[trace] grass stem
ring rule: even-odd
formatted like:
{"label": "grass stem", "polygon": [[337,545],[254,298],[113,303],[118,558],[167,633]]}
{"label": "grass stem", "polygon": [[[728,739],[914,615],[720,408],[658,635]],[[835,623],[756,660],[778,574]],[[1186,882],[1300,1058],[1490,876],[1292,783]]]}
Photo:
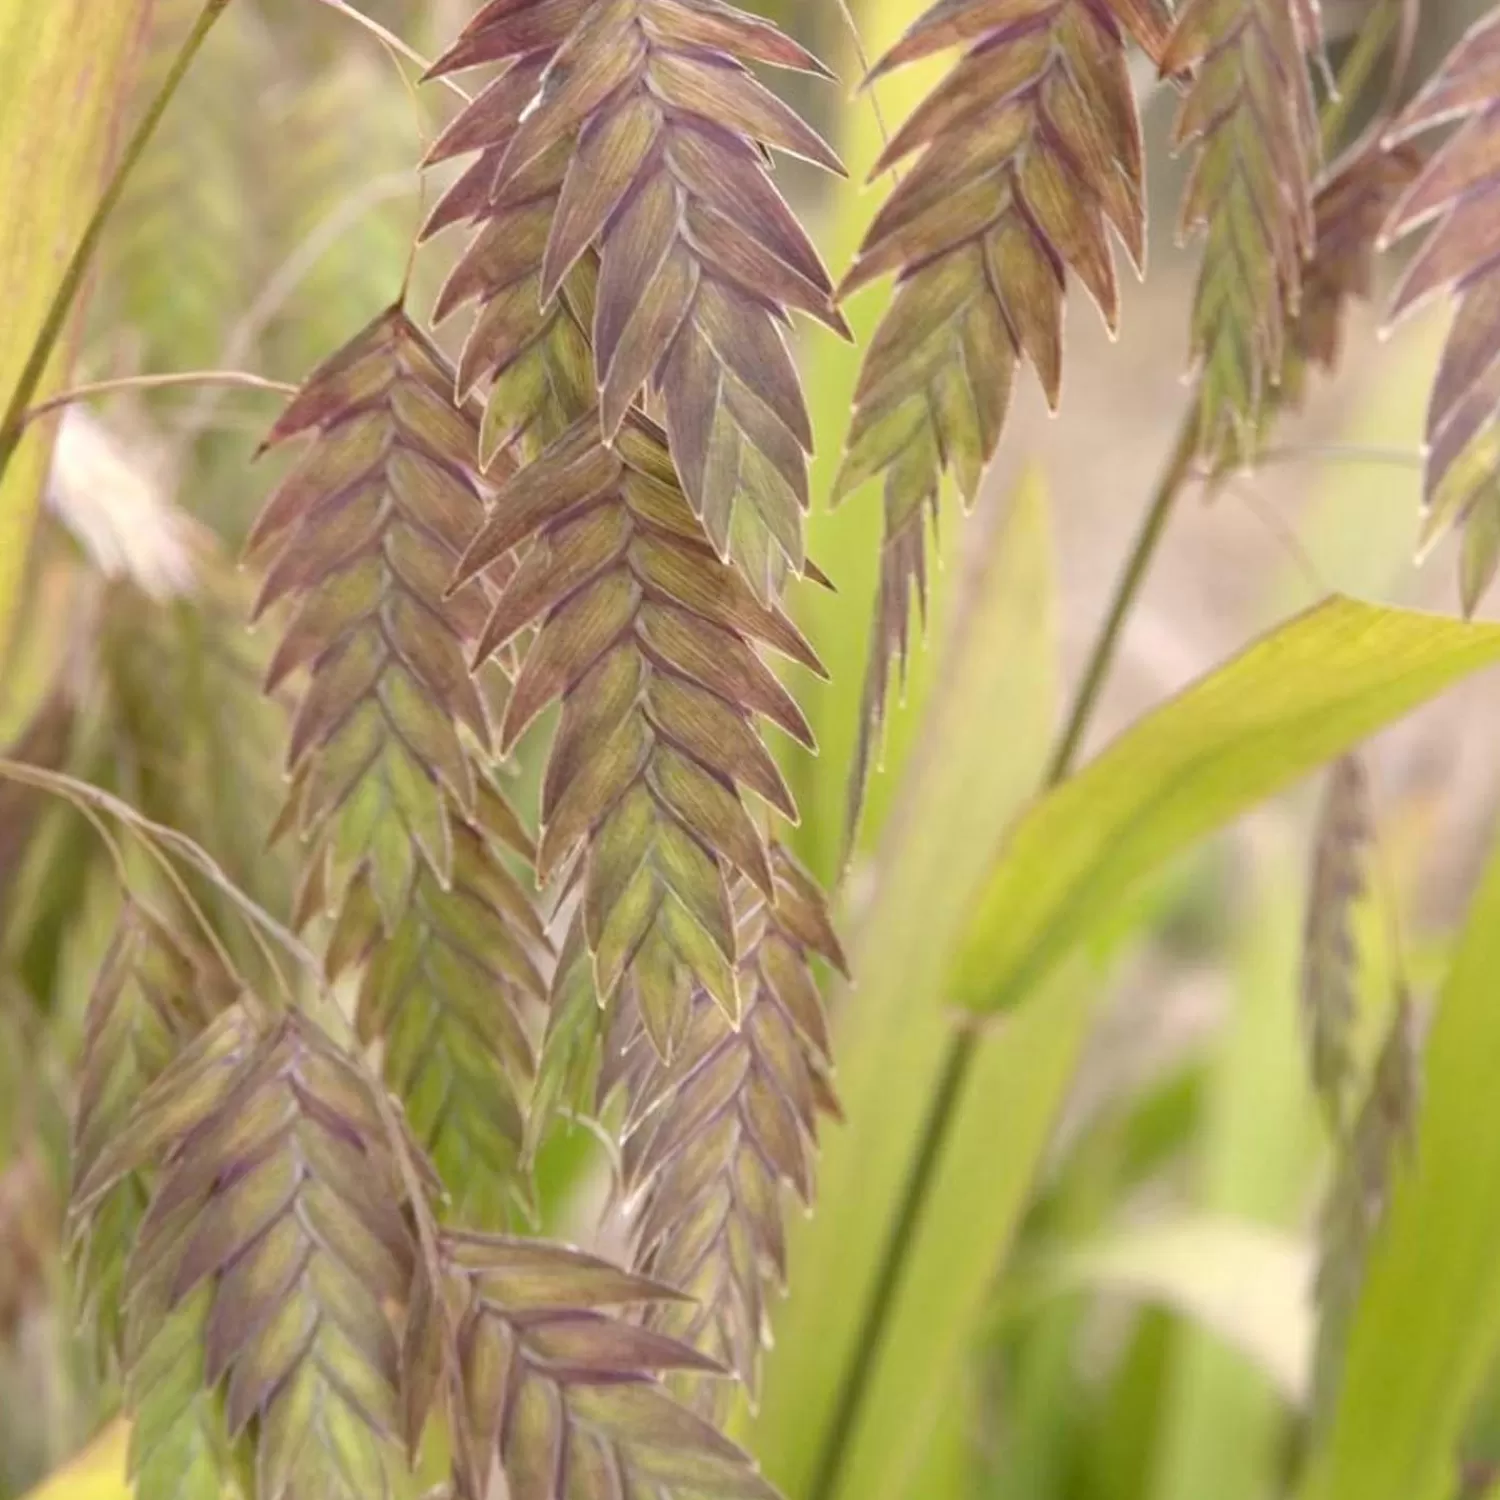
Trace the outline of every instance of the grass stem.
{"label": "grass stem", "polygon": [[[863,1403],[873,1376],[903,1270],[935,1177],[935,1172],[979,1050],[982,1032],[964,1027],[951,1037],[860,1327],[854,1360],[845,1379],[825,1437],[809,1500],[832,1500]],[[1042,789],[1053,787],[1070,774],[1118,650],[1125,625],[1142,587],[1176,501],[1193,476],[1197,429],[1196,405],[1185,420],[1158,481],[1146,515],[1117,582],[1110,605],[1093,644],[1068,717],[1047,766]]]}

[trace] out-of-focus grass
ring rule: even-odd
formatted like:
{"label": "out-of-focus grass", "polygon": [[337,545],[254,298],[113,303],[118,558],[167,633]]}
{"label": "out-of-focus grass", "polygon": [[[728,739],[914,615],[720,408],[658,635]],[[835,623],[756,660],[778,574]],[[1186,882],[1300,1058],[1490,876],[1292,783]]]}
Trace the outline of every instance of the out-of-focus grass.
{"label": "out-of-focus grass", "polygon": [[[149,0],[123,0],[104,6],[92,0],[50,0],[40,8],[29,0],[5,0],[0,6],[0,203],[0,306],[4,307],[5,335],[0,341],[0,412],[6,409],[46,319],[62,271],[93,210],[112,149],[118,112],[124,101]],[[15,453],[0,491],[0,663],[5,657],[30,552],[30,538],[55,431],[55,419],[35,424]],[[37,391],[41,399],[57,389],[72,361],[73,339],[64,336]]]}
{"label": "out-of-focus grass", "polygon": [[[779,1308],[763,1409],[751,1437],[769,1472],[793,1496],[803,1493],[816,1465],[838,1385],[855,1355],[858,1323],[951,1025],[940,999],[944,959],[995,841],[1039,777],[1056,703],[1053,573],[1043,487],[1035,477],[1019,489],[1004,525],[992,527],[961,592],[963,629],[944,662],[899,802],[879,848],[871,891],[851,914],[851,958],[859,980],[838,1002],[836,1046],[846,1123],[829,1131],[823,1155],[818,1213],[791,1240],[791,1298]],[[856,1445],[855,1494],[877,1474],[882,1493],[898,1493],[943,1391],[936,1372],[949,1367],[985,1294],[994,1247],[1025,1191],[1022,1179],[1006,1186],[991,1147],[997,1134],[1015,1125],[1014,1095],[1031,1070],[1065,1065],[1066,1040],[1049,1025],[1020,1036],[997,1036],[986,1050],[911,1267]],[[977,1175],[985,1184],[982,1206],[971,1198]],[[912,1371],[931,1377],[914,1390]]]}

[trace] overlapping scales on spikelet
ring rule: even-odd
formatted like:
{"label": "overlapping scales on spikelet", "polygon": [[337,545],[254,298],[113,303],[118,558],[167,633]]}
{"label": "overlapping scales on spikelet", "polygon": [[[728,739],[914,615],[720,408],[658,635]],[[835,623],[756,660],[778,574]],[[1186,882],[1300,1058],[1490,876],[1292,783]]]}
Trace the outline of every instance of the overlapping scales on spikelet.
{"label": "overlapping scales on spikelet", "polygon": [[[272,442],[311,431],[313,444],[267,506],[251,537],[252,554],[270,558],[260,607],[289,596],[297,605],[269,671],[272,686],[304,667],[308,678],[291,731],[292,796],[285,815],[310,846],[298,917],[335,911],[335,967],[357,958],[366,964],[360,1019],[366,1035],[384,1039],[387,1077],[401,1092],[454,1188],[470,1204],[502,1202],[521,1143],[519,1100],[532,1071],[526,1013],[543,995],[534,959],[545,943],[529,903],[504,864],[503,848],[524,859],[529,844],[475,760],[490,740],[486,709],[465,658],[486,618],[485,584],[476,580],[450,596],[446,589],[459,555],[480,527],[485,509],[471,473],[477,441],[477,414],[452,403],[452,369],[399,308],[386,313],[314,374],[273,429]],[[486,1128],[467,1133],[487,1093]],[[483,1184],[471,1176],[481,1160],[493,1176]]]}
{"label": "overlapping scales on spikelet", "polygon": [[549,995],[547,1023],[538,1058],[537,1074],[528,1121],[528,1150],[534,1153],[558,1123],[572,1124],[602,1111],[600,1089],[608,1028],[632,1020],[600,1005],[581,909],[575,908],[559,951]]}
{"label": "overlapping scales on spikelet", "polygon": [[[132,902],[123,909],[85,1009],[72,1131],[71,1162],[75,1184],[86,1179],[124,1126],[151,1084],[194,1037],[236,998],[233,983],[217,964],[185,943],[147,909]],[[146,1182],[136,1174],[126,1176],[75,1225],[78,1236],[74,1246],[82,1303],[97,1327],[101,1364],[119,1353],[119,1314],[125,1266],[146,1205]]]}
{"label": "overlapping scales on spikelet", "polygon": [[384,1041],[384,1074],[405,1105],[413,1133],[426,1147],[450,1195],[451,1212],[458,1221],[475,1227],[499,1227],[530,1210],[529,1179],[521,1161],[528,1098],[536,1063],[525,1017],[545,1005],[548,989],[537,962],[548,941],[530,894],[505,864],[507,852],[529,865],[536,851],[509,804],[481,778],[473,818],[453,819],[453,878],[445,888],[428,865],[420,868],[410,901],[388,937],[368,883],[356,882],[344,903],[329,945],[328,968],[335,975],[351,964],[363,965],[355,1021],[363,1041]]}
{"label": "overlapping scales on spikelet", "polygon": [[1325,1421],[1332,1412],[1348,1340],[1348,1332],[1371,1252],[1390,1201],[1399,1153],[1413,1144],[1421,1090],[1421,1035],[1411,998],[1404,991],[1398,992],[1392,1018],[1359,1109],[1344,1140],[1334,1178],[1321,1209],[1314,1295],[1318,1322],[1312,1374],[1311,1410],[1315,1422]]}
{"label": "overlapping scales on spikelet", "polygon": [[[961,43],[969,50],[890,142],[875,167],[877,175],[916,157],[873,222],[840,294],[892,273],[898,277],[895,298],[867,351],[855,393],[854,417],[834,495],[842,497],[873,477],[884,476],[885,531],[849,814],[853,830],[895,663],[906,659],[913,606],[926,607],[926,528],[946,473],[970,503],[1000,437],[1019,360],[1034,365],[1050,405],[1058,403],[1062,372],[1062,311],[1068,271],[1087,288],[1113,329],[1119,307],[1110,228],[1139,267],[1145,246],[1141,138],[1119,21],[1108,6],[1075,0],[939,0],[877,65],[872,77]],[[1150,5],[1120,15],[1143,36],[1160,36],[1160,22]]]}
{"label": "overlapping scales on spikelet", "polygon": [[1304,927],[1301,996],[1313,1084],[1335,1129],[1342,1127],[1347,1096],[1354,1079],[1353,1031],[1356,1012],[1356,955],[1351,912],[1367,886],[1365,864],[1374,832],[1367,777],[1359,759],[1348,755],[1337,761],[1329,774],[1315,832],[1311,875]]}
{"label": "overlapping scales on spikelet", "polygon": [[438,75],[481,64],[500,64],[501,72],[437,140],[427,156],[431,164],[479,151],[478,157],[439,201],[422,232],[428,236],[460,220],[479,226],[440,292],[433,314],[440,321],[476,298],[479,310],[458,362],[458,393],[466,398],[481,379],[491,379],[480,444],[483,463],[512,445],[524,458],[533,458],[594,404],[594,368],[587,329],[592,319],[593,265],[582,266],[558,296],[544,298],[541,279],[544,251],[574,143],[570,134],[499,191],[500,167],[525,109],[536,94],[547,64],[585,13],[590,0],[509,0],[483,8],[433,70]]}
{"label": "overlapping scales on spikelet", "polygon": [[1291,331],[1277,397],[1282,406],[1300,405],[1308,369],[1316,368],[1330,374],[1337,368],[1342,350],[1345,316],[1351,301],[1369,299],[1372,287],[1374,258],[1381,228],[1394,204],[1411,183],[1422,165],[1422,155],[1411,146],[1371,140],[1356,148],[1321,180],[1314,198],[1315,253],[1304,268],[1301,300],[1297,319]]}
{"label": "overlapping scales on spikelet", "polygon": [[1314,251],[1313,181],[1320,154],[1319,128],[1304,55],[1320,45],[1314,5],[1293,0],[1189,0],[1178,13],[1160,63],[1164,75],[1192,75],[1174,124],[1174,146],[1197,148],[1181,208],[1181,234],[1203,230],[1207,238],[1191,319],[1190,354],[1199,371],[1198,447],[1210,462],[1252,440],[1268,390],[1281,375],[1288,331],[1300,308],[1304,263]]}
{"label": "overlapping scales on spikelet", "polygon": [[1461,119],[1460,128],[1440,147],[1394,209],[1383,236],[1391,242],[1436,219],[1436,225],[1409,266],[1395,295],[1391,317],[1400,317],[1445,288],[1454,293],[1456,309],[1430,397],[1426,427],[1427,458],[1424,482],[1425,538],[1433,542],[1451,526],[1462,526],[1460,579],[1464,608],[1471,612],[1491,582],[1500,559],[1500,289],[1500,199],[1494,190],[1500,178],[1500,16],[1492,15],[1470,29],[1435,76],[1403,112],[1390,137],[1403,140],[1442,123]]}
{"label": "overlapping scales on spikelet", "polygon": [[581,853],[584,927],[603,1004],[627,984],[646,1030],[663,1057],[675,1050],[690,1017],[692,985],[700,985],[734,1018],[740,1010],[734,971],[738,957],[729,892],[737,872],[771,896],[774,885],[765,845],[742,794],[752,791],[787,817],[796,817],[791,795],[759,735],[761,717],[810,744],[806,719],[758,653],[765,645],[818,671],[815,654],[779,609],[759,602],[739,573],[716,558],[678,485],[662,432],[642,416],[632,415],[607,446],[591,412],[501,489],[457,576],[469,580],[517,548],[526,548],[483,633],[480,657],[504,646],[521,629],[538,626],[514,685],[500,734],[502,752],[555,699],[563,708],[543,785],[538,869],[542,879]]}
{"label": "overlapping scales on spikelet", "polygon": [[1312,371],[1334,372],[1341,358],[1346,317],[1351,302],[1369,298],[1380,231],[1393,207],[1423,164],[1421,154],[1406,143],[1388,145],[1375,136],[1362,141],[1321,179],[1314,197],[1315,251],[1303,267],[1301,300],[1295,320],[1287,331],[1279,379],[1262,400],[1257,428],[1228,437],[1217,458],[1220,473],[1250,465],[1277,415],[1302,408]]}
{"label": "overlapping scales on spikelet", "polygon": [[225,1103],[261,1032],[245,1006],[235,1005],[223,1011],[157,1074],[95,1153],[75,1161],[75,1184],[70,1205],[70,1228],[75,1239],[103,1220],[125,1192],[137,1191],[149,1212],[135,1211],[123,1275],[112,1288],[111,1316],[124,1325],[119,1340],[126,1408],[133,1416],[127,1470],[142,1500],[218,1500],[237,1466],[220,1395],[206,1383],[203,1340],[208,1310],[208,1295],[198,1291],[172,1310],[130,1304],[145,1267],[141,1252],[164,1167],[194,1132],[207,1128]]}
{"label": "overlapping scales on spikelet", "polygon": [[676,1401],[661,1381],[665,1373],[713,1370],[713,1362],[683,1343],[631,1321],[616,1310],[660,1303],[679,1294],[570,1248],[535,1241],[450,1233],[441,1247],[446,1283],[439,1298],[419,1278],[408,1325],[406,1411],[413,1448],[432,1405],[441,1396],[453,1434],[456,1487],[465,1500],[483,1500],[496,1464],[503,1468],[511,1500],[621,1500],[625,1497],[715,1496],[730,1500],[775,1500],[776,1493],[741,1450]]}
{"label": "overlapping scales on spikelet", "polygon": [[222,1437],[247,1440],[255,1455],[255,1500],[366,1500],[391,1493],[391,1476],[404,1467],[398,1401],[400,1349],[392,1319],[413,1282],[415,1251],[401,1175],[374,1090],[366,1076],[306,1017],[290,1016],[264,1027],[239,1010],[227,1014],[158,1079],[132,1120],[79,1185],[84,1208],[126,1174],[151,1165],[158,1175],[127,1274],[127,1378],[138,1444],[178,1443],[183,1409],[222,1399]]}
{"label": "overlapping scales on spikelet", "polygon": [[[670,1064],[663,1064],[638,1032],[611,1061],[605,1087],[620,1073],[627,1083],[630,1104],[623,1151],[624,1187],[634,1198],[632,1221],[635,1265],[643,1272],[688,1294],[693,1301],[654,1305],[645,1325],[686,1341],[736,1373],[754,1396],[763,1346],[769,1339],[769,1295],[785,1285],[784,1196],[789,1189],[808,1207],[812,1203],[818,1115],[834,1111],[827,1022],[810,962],[815,954],[842,970],[845,964],[820,891],[780,846],[773,848],[774,899],[743,883],[739,892],[744,1012],[737,1031],[708,996],[698,992],[684,1043]],[[685,1397],[707,1416],[722,1421],[734,1392],[723,1383],[686,1378]]]}
{"label": "overlapping scales on spikelet", "polygon": [[[438,213],[441,222],[464,213],[487,222],[451,282],[441,310],[470,295],[485,299],[467,363],[501,369],[502,380],[525,386],[509,364],[522,344],[532,368],[566,347],[565,380],[573,380],[577,342],[554,307],[566,277],[597,246],[600,267],[591,327],[602,430],[612,440],[643,391],[657,396],[685,493],[719,554],[736,562],[764,601],[778,588],[788,568],[801,572],[811,424],[784,333],[794,309],[846,332],[818,254],[772,183],[768,165],[773,150],[841,170],[832,150],[751,74],[748,63],[822,72],[815,59],[768,23],[717,0],[497,0],[479,14],[439,69],[505,60],[510,66],[448,133],[436,154],[483,151]],[[521,303],[535,293],[555,309],[539,314]],[[536,405],[525,389],[514,424]]]}

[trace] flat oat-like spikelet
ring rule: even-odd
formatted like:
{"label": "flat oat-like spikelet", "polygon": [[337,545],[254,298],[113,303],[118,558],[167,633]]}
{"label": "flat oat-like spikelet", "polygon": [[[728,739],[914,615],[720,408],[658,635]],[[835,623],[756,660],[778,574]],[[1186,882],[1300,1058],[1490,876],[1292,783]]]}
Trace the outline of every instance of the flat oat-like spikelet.
{"label": "flat oat-like spikelet", "polygon": [[482,431],[481,460],[487,467],[495,453],[514,446],[525,459],[533,458],[596,403],[594,369],[587,327],[592,318],[592,300],[579,307],[574,294],[592,289],[594,266],[581,266],[563,293],[548,299],[542,293],[542,259],[573,147],[573,133],[566,134],[500,190],[497,186],[506,151],[555,53],[584,15],[592,0],[496,0],[479,11],[456,42],[435,65],[430,76],[441,76],[479,65],[499,65],[500,72],[470,106],[461,111],[428,152],[429,164],[480,153],[438,203],[423,230],[424,237],[463,220],[479,227],[439,293],[433,314],[439,322],[475,299],[479,309],[458,361],[458,393],[466,398],[482,378],[491,378]]}
{"label": "flat oat-like spikelet", "polygon": [[[507,299],[531,288],[533,235],[540,235],[539,290],[543,304],[552,302],[572,268],[596,248],[600,262],[592,329],[602,431],[612,440],[643,391],[657,397],[684,491],[717,551],[738,565],[763,600],[774,595],[788,568],[801,573],[811,424],[784,332],[794,309],[846,333],[817,253],[770,179],[771,152],[792,154],[834,171],[842,170],[830,147],[753,76],[749,63],[823,72],[811,55],[768,23],[719,0],[595,0],[588,6],[499,2],[484,10],[440,68],[515,57],[513,64],[439,145],[442,152],[488,147],[462,188],[472,216],[490,219],[458,272],[448,299],[477,293],[487,300],[479,359],[491,361],[498,288]],[[577,24],[558,46],[552,20],[578,12]],[[528,202],[524,216],[501,210],[518,198]],[[530,99],[521,97],[533,71],[539,83]]]}
{"label": "flat oat-like spikelet", "polygon": [[537,1062],[523,1016],[545,1004],[548,989],[536,962],[548,942],[531,896],[503,862],[506,850],[530,864],[535,848],[508,804],[486,780],[479,780],[475,816],[454,821],[452,882],[445,888],[428,865],[420,869],[411,898],[388,938],[367,883],[352,887],[329,943],[328,969],[334,975],[353,962],[363,964],[355,1021],[363,1041],[384,1041],[384,1076],[403,1101],[415,1137],[423,1143],[449,1192],[451,1212],[459,1222],[485,1227],[505,1225],[518,1209],[530,1216],[529,1178],[521,1163],[527,1098]]}
{"label": "flat oat-like spikelet", "polygon": [[1342,1127],[1347,1094],[1354,1077],[1353,1032],[1357,1002],[1355,987],[1356,949],[1351,925],[1352,909],[1366,888],[1365,863],[1374,834],[1367,777],[1360,761],[1351,755],[1337,761],[1329,774],[1316,827],[1308,899],[1304,927],[1301,997],[1313,1083],[1336,1130]]}
{"label": "flat oat-like spikelet", "polygon": [[[510,1500],[620,1500],[624,1497],[720,1497],[725,1500],[776,1500],[776,1493],[740,1449],[672,1397],[661,1377],[674,1372],[714,1370],[712,1362],[690,1347],[622,1316],[617,1309],[638,1308],[678,1297],[672,1290],[567,1247],[531,1240],[450,1233],[441,1246],[445,1284],[440,1304],[424,1277],[417,1280],[407,1331],[405,1400],[408,1440],[414,1449],[430,1409],[440,1395],[454,1439],[455,1478],[463,1500],[483,1500],[497,1463],[504,1470]],[[445,1321],[452,1319],[451,1357],[445,1357]]]}
{"label": "flat oat-like spikelet", "polygon": [[[150,1085],[194,1037],[236,998],[233,983],[216,964],[190,947],[146,909],[131,902],[122,912],[87,1003],[78,1068],[70,1158],[75,1184],[85,1179],[127,1121]],[[119,1313],[125,1264],[145,1209],[147,1183],[134,1174],[122,1178],[112,1191],[75,1220],[75,1253],[83,1307],[96,1322],[102,1364],[119,1351]]]}
{"label": "flat oat-like spikelet", "polygon": [[938,0],[875,67],[872,77],[962,43],[966,54],[892,139],[873,170],[877,175],[916,158],[873,222],[840,295],[891,273],[898,277],[895,298],[866,353],[835,499],[883,474],[886,523],[848,822],[855,823],[896,660],[906,661],[913,604],[926,608],[926,528],[946,473],[969,504],[1000,438],[1019,361],[1033,364],[1052,407],[1059,401],[1062,372],[1062,318],[1067,272],[1078,276],[1113,329],[1119,307],[1110,228],[1139,267],[1144,251],[1143,163],[1140,127],[1126,63],[1122,21],[1148,45],[1161,40],[1162,22],[1151,5],[1114,6],[1081,0]]}
{"label": "flat oat-like spikelet", "polygon": [[1360,143],[1322,177],[1314,196],[1315,251],[1303,268],[1299,312],[1287,331],[1279,379],[1262,401],[1257,429],[1226,438],[1217,460],[1220,474],[1254,463],[1257,450],[1278,414],[1302,408],[1312,370],[1335,372],[1342,355],[1346,315],[1351,302],[1370,297],[1374,262],[1381,229],[1393,207],[1421,168],[1422,155],[1407,143],[1387,144],[1376,135]]}
{"label": "flat oat-like spikelet", "polygon": [[[129,1260],[114,1292],[113,1317],[125,1316],[120,1345],[126,1409],[132,1418],[127,1470],[141,1500],[219,1500],[236,1464],[220,1395],[206,1383],[203,1344],[208,1308],[204,1295],[188,1298],[170,1314],[128,1303],[139,1283],[140,1247],[152,1214],[133,1213]],[[206,1129],[231,1097],[234,1085],[260,1036],[260,1028],[243,1006],[235,1005],[223,1011],[172,1059],[133,1103],[97,1151],[75,1162],[75,1184],[70,1204],[70,1229],[75,1238],[91,1232],[127,1191],[140,1190],[149,1205],[159,1192],[159,1179],[172,1154],[197,1131]]]}
{"label": "flat oat-like spikelet", "polygon": [[1288,329],[1300,309],[1304,263],[1314,251],[1313,181],[1320,153],[1319,130],[1305,55],[1320,45],[1314,6],[1293,0],[1189,0],[1178,13],[1161,61],[1163,75],[1191,76],[1174,125],[1174,146],[1197,148],[1181,208],[1181,233],[1203,230],[1207,238],[1191,319],[1190,354],[1199,371],[1199,450],[1211,462],[1252,439],[1267,393],[1282,373]]}
{"label": "flat oat-like spikelet", "polygon": [[[761,1352],[769,1337],[769,1297],[785,1284],[784,1195],[790,1188],[806,1207],[812,1204],[818,1114],[835,1111],[827,1022],[810,962],[815,954],[844,971],[844,960],[819,889],[778,845],[771,850],[776,883],[773,901],[743,882],[740,891],[743,1014],[738,1031],[700,990],[683,1045],[670,1064],[663,1064],[638,1033],[614,1064],[628,1084],[630,1104],[623,1153],[625,1191],[633,1197],[634,1261],[640,1271],[687,1293],[693,1301],[658,1303],[648,1311],[645,1325],[683,1339],[735,1372],[753,1396],[757,1388]],[[734,1394],[731,1385],[686,1376],[685,1396],[707,1416],[722,1421]]]}
{"label": "flat oat-like spikelet", "polygon": [[224,1434],[253,1450],[255,1500],[367,1500],[391,1493],[391,1478],[404,1469],[399,1410],[399,1347],[391,1311],[404,1305],[414,1273],[415,1250],[401,1177],[373,1087],[365,1074],[306,1017],[289,1016],[263,1028],[232,1012],[237,1022],[212,1031],[149,1093],[135,1119],[81,1185],[85,1203],[124,1173],[152,1163],[159,1174],[129,1268],[126,1346],[136,1442],[172,1426],[179,1403],[222,1400]]}
{"label": "flat oat-like spikelet", "polygon": [[1403,316],[1444,288],[1452,289],[1457,305],[1431,394],[1426,422],[1425,537],[1430,543],[1455,524],[1463,528],[1459,573],[1464,610],[1471,612],[1492,581],[1500,555],[1500,265],[1495,250],[1500,232],[1500,199],[1493,190],[1500,173],[1500,15],[1491,15],[1469,30],[1434,77],[1403,112],[1390,137],[1402,140],[1449,121],[1462,120],[1460,128],[1441,146],[1395,208],[1385,229],[1385,241],[1399,239],[1435,219],[1436,225],[1410,264],[1396,292],[1391,317]]}
{"label": "flat oat-like spikelet", "polygon": [[502,752],[555,699],[563,706],[543,785],[538,870],[542,879],[581,853],[584,928],[603,1005],[627,982],[647,1032],[663,1056],[670,1056],[687,1026],[694,983],[706,989],[732,1018],[737,1016],[736,945],[729,890],[737,872],[772,896],[773,880],[764,842],[742,794],[752,791],[786,816],[796,817],[790,794],[761,738],[757,719],[766,718],[806,744],[812,740],[805,718],[758,653],[763,645],[819,671],[815,654],[780,609],[759,602],[741,575],[714,555],[678,486],[662,432],[636,413],[607,445],[590,413],[501,489],[457,576],[462,583],[528,543],[485,628],[479,655],[502,648],[519,630],[537,625],[509,700],[500,736]]}
{"label": "flat oat-like spikelet", "polygon": [[298,915],[304,921],[323,909],[337,913],[329,959],[333,969],[365,963],[359,1022],[366,1039],[382,1038],[387,1079],[401,1092],[422,1137],[466,1205],[497,1214],[511,1186],[522,1138],[519,1103],[534,1067],[525,1022],[545,993],[534,959],[546,945],[530,903],[504,863],[502,849],[525,861],[530,847],[515,818],[474,761],[490,739],[486,711],[465,659],[487,617],[487,583],[476,581],[448,595],[453,568],[485,516],[471,471],[477,447],[477,414],[452,404],[453,371],[400,308],[390,310],[314,373],[272,431],[272,443],[310,432],[314,442],[266,507],[250,538],[251,556],[270,559],[259,607],[290,597],[296,606],[268,673],[271,687],[304,667],[307,681],[291,730],[292,795],[282,821],[295,825],[309,847]]}
{"label": "flat oat-like spikelet", "polygon": [[1390,1026],[1378,1056],[1363,1100],[1342,1147],[1334,1178],[1321,1211],[1314,1293],[1318,1324],[1313,1363],[1312,1416],[1317,1423],[1331,1414],[1349,1330],[1372,1247],[1389,1203],[1399,1149],[1412,1147],[1421,1087],[1421,1037],[1412,1001],[1404,990],[1397,995]]}
{"label": "flat oat-like spikelet", "polygon": [[1294,409],[1301,404],[1308,371],[1314,367],[1330,374],[1337,368],[1343,347],[1345,315],[1351,302],[1370,298],[1374,260],[1381,229],[1393,207],[1422,167],[1422,155],[1409,145],[1371,139],[1357,147],[1331,168],[1319,183],[1314,198],[1315,252],[1304,268],[1299,312],[1290,333],[1276,399],[1282,406]]}

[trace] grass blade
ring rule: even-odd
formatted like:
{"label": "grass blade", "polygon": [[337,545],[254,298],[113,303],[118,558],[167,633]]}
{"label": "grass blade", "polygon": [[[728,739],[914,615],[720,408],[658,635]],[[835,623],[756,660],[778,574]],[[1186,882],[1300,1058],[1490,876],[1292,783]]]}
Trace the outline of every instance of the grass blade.
{"label": "grass blade", "polygon": [[[838,1084],[848,1123],[827,1133],[820,1173],[822,1196],[818,1216],[791,1238],[790,1300],[781,1308],[754,1443],[769,1476],[794,1497],[806,1492],[846,1363],[920,1120],[951,1026],[935,1001],[945,959],[993,843],[1039,778],[1056,701],[1052,560],[1042,487],[1035,479],[1018,490],[1008,518],[976,560],[930,703],[924,733],[881,852],[875,892],[853,926],[853,966],[860,979],[837,1021]],[[1043,1027],[996,1040],[979,1067],[986,1087],[976,1089],[958,1127],[900,1318],[879,1367],[845,1495],[877,1493],[857,1488],[874,1474],[896,1483],[896,1464],[916,1461],[931,1418],[925,1403],[936,1390],[935,1370],[945,1366],[983,1302],[995,1246],[1008,1230],[1007,1184],[995,1181],[995,1140],[1003,1122],[1018,1159],[1033,1159],[1043,1143],[1021,1146],[1014,1090],[1061,1040],[1049,1017]],[[957,1202],[975,1209],[975,1181],[985,1182],[983,1211],[954,1235],[949,1211]]]}
{"label": "grass blade", "polygon": [[1435,1500],[1452,1492],[1460,1435],[1500,1345],[1500,1268],[1493,1251],[1500,1234],[1500,1201],[1492,1189],[1500,1168],[1500,1095],[1493,1086],[1500,1059],[1500,1022],[1494,1007],[1494,977],[1500,961],[1500,862],[1496,852],[1474,901],[1454,964],[1439,1001],[1426,1044],[1422,1106],[1411,1168],[1399,1173],[1385,1224],[1375,1245],[1350,1335],[1341,1391],[1323,1449],[1315,1456],[1303,1500]]}
{"label": "grass blade", "polygon": [[1000,1012],[1022,1001],[1066,955],[1094,932],[1137,881],[1209,833],[1468,674],[1500,659],[1500,629],[1334,597],[1273,631],[1134,726],[1086,768],[1033,806],[1013,831],[976,907],[955,967],[955,1000],[978,1013]]}
{"label": "grass blade", "polygon": [[[0,187],[7,210],[0,225],[0,293],[7,311],[7,335],[0,349],[0,399],[9,414],[2,426],[8,430],[36,393],[45,394],[61,377],[66,357],[54,359],[48,369],[28,370],[29,355],[45,331],[58,282],[58,264],[72,249],[89,220],[110,151],[117,113],[132,67],[139,31],[150,8],[149,0],[103,5],[84,0],[53,0],[41,8],[24,0],[2,0],[0,14]],[[32,524],[50,454],[53,423],[30,430],[0,488],[0,652],[3,656],[17,607]],[[17,440],[0,438],[0,454],[15,445]]]}

